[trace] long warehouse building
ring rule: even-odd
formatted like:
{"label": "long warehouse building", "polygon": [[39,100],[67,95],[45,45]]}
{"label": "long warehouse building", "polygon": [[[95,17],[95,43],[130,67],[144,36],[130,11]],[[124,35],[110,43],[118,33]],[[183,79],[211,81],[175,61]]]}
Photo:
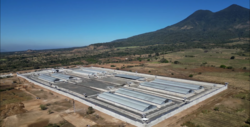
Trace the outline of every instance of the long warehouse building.
{"label": "long warehouse building", "polygon": [[51,76],[57,78],[64,80],[66,80],[66,81],[71,79],[75,77],[72,76],[59,73],[52,73]]}
{"label": "long warehouse building", "polygon": [[204,87],[202,86],[196,85],[184,83],[178,82],[169,81],[165,80],[156,79],[150,82],[155,83],[156,83],[160,84],[173,86],[185,88],[196,90],[201,89]]}
{"label": "long warehouse building", "polygon": [[51,83],[55,83],[56,81],[60,81],[60,79],[52,77],[48,75],[43,74],[39,76],[38,75],[38,79]]}
{"label": "long warehouse building", "polygon": [[135,80],[145,80],[145,78],[144,77],[140,77],[131,75],[120,74],[116,74],[115,77],[123,78]]}
{"label": "long warehouse building", "polygon": [[72,72],[78,74],[82,75],[89,76],[95,75],[95,73],[81,70],[72,70]]}
{"label": "long warehouse building", "polygon": [[194,91],[190,89],[183,88],[171,86],[160,84],[149,82],[144,82],[140,84],[140,86],[145,87],[153,88],[154,89],[158,89],[160,90],[173,92],[182,94],[186,94],[193,93]]}
{"label": "long warehouse building", "polygon": [[120,104],[127,107],[143,112],[144,112],[151,109],[155,108],[157,106],[152,105],[142,102],[128,98],[118,95],[106,92],[103,93],[98,95],[99,98],[104,98],[102,99],[107,100],[115,103]]}
{"label": "long warehouse building", "polygon": [[148,94],[143,93],[131,90],[125,88],[121,88],[119,89],[114,93],[117,93],[128,96],[139,99],[150,102],[161,105],[167,103],[167,102],[171,102],[173,101],[165,98],[164,98],[156,96],[155,96]]}

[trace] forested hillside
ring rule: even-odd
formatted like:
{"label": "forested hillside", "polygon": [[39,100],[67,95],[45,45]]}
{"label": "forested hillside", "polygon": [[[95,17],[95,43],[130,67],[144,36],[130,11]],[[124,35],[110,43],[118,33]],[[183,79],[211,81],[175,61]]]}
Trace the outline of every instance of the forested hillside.
{"label": "forested hillside", "polygon": [[220,11],[214,13],[208,10],[199,10],[195,12],[189,16],[185,19],[171,26],[152,32],[142,34],[138,35],[125,39],[121,39],[106,43],[93,44],[98,46],[103,45],[111,47],[134,46],[139,46],[159,44],[180,43],[217,43],[215,44],[230,42],[230,39],[235,38],[242,39],[240,38],[249,37],[249,23],[250,25],[249,16],[249,9],[248,9],[234,4]]}

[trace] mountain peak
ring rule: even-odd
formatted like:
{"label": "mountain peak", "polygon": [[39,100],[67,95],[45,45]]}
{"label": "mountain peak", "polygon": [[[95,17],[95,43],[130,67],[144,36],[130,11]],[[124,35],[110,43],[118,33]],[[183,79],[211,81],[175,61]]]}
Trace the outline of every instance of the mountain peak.
{"label": "mountain peak", "polygon": [[233,4],[228,7],[220,11],[241,11],[250,10],[248,9],[243,7],[236,4]]}

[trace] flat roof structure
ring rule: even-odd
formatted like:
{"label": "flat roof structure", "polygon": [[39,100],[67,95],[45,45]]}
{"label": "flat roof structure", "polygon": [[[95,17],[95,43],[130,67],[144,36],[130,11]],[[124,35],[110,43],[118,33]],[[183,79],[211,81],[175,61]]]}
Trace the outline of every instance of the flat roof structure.
{"label": "flat roof structure", "polygon": [[151,109],[155,108],[157,106],[152,105],[142,102],[128,98],[118,95],[106,92],[103,93],[98,95],[98,97],[105,99],[103,100],[108,100],[113,102],[116,103],[123,105],[127,107],[129,107],[139,111],[144,112]]}
{"label": "flat roof structure", "polygon": [[54,81],[60,81],[60,79],[52,77],[48,75],[43,74],[39,76],[38,75],[38,79],[40,79],[47,82],[54,83],[56,82]]}
{"label": "flat roof structure", "polygon": [[[29,82],[75,100],[92,107],[97,110],[129,123],[138,127],[151,127],[170,117],[187,109],[227,89],[229,85],[218,84],[174,78],[168,77],[158,76],[152,75],[125,71],[94,67],[90,68],[86,68],[79,69],[63,69],[66,75],[60,72],[56,73],[52,73],[52,71],[44,70],[36,72],[17,74],[17,76],[27,80]],[[73,76],[75,80],[70,80],[66,82],[61,82],[63,77],[68,79]],[[99,72],[101,71],[106,71],[107,75]],[[91,72],[89,70],[98,70],[100,71]],[[76,82],[76,80],[80,80],[82,82]],[[146,80],[152,82],[141,81]]]}
{"label": "flat roof structure", "polygon": [[83,71],[86,71],[98,73],[106,73],[106,71],[93,69],[89,68],[82,68]]}
{"label": "flat roof structure", "polygon": [[118,74],[116,74],[115,77],[125,78],[130,79],[137,80],[145,77],[134,76],[132,75]]}
{"label": "flat roof structure", "polygon": [[59,73],[52,73],[51,76],[57,78],[65,80],[68,80],[74,78],[73,76],[63,74]]}
{"label": "flat roof structure", "polygon": [[121,88],[119,89],[114,93],[117,93],[128,96],[135,98],[136,98],[150,102],[161,105],[166,103],[167,102],[171,102],[171,100],[164,98],[148,94],[146,94],[141,92],[130,90],[125,88]]}
{"label": "flat roof structure", "polygon": [[182,94],[188,94],[193,92],[194,91],[190,89],[177,87],[171,86],[160,84],[149,82],[144,82],[140,84],[141,86],[148,87],[161,90],[167,91],[174,92]]}
{"label": "flat roof structure", "polygon": [[80,70],[72,70],[73,74],[74,73],[85,75],[94,75],[94,73],[92,72]]}
{"label": "flat roof structure", "polygon": [[160,84],[166,85],[179,87],[191,89],[195,90],[200,89],[204,88],[203,87],[203,86],[196,85],[184,83],[171,81],[164,80],[158,79],[156,79],[150,82]]}

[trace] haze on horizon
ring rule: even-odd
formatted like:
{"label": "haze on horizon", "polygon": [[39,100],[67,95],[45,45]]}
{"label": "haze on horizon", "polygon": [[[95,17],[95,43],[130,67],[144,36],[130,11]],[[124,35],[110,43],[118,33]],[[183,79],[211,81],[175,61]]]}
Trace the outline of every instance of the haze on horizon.
{"label": "haze on horizon", "polygon": [[69,1],[71,0],[43,0],[38,1],[30,0],[1,0],[1,51],[17,51],[31,49],[40,49],[63,48],[69,47],[84,46],[95,43],[107,42],[157,30],[174,24],[184,19],[197,10],[201,9],[204,10],[210,10],[213,12],[219,11],[233,4],[236,4],[249,9],[249,0],[243,0],[239,1],[235,0],[220,1],[216,0],[204,1],[197,0],[181,1],[150,1],[140,0],[136,1],[130,0],[104,0],[97,0],[93,1],[87,0],[84,1],[80,0]]}

